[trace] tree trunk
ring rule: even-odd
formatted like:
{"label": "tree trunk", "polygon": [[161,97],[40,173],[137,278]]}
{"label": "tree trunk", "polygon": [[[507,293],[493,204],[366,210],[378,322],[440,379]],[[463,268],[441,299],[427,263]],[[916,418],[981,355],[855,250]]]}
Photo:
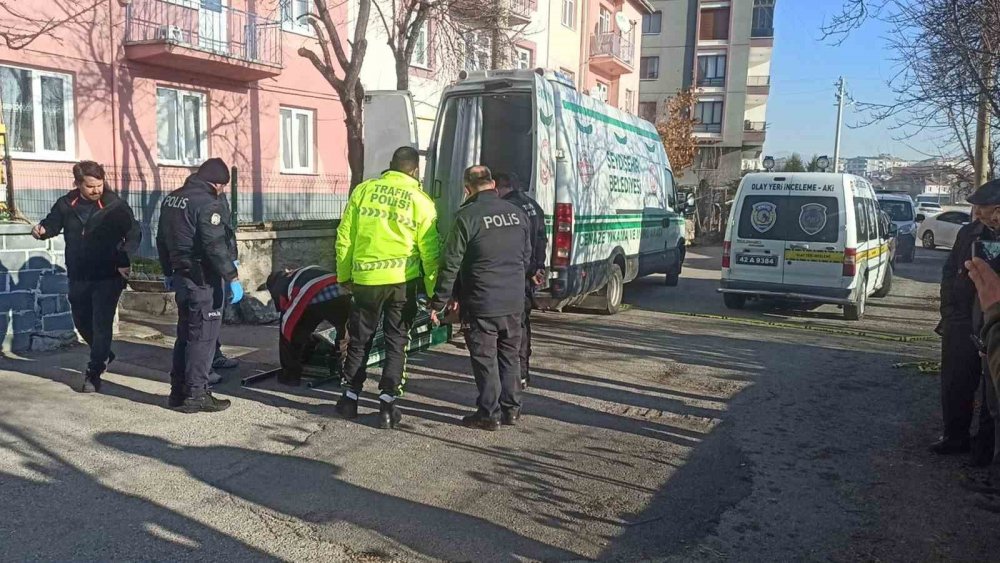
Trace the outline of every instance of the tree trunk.
{"label": "tree trunk", "polygon": [[348,160],[350,171],[350,192],[364,180],[364,160],[363,109],[362,105],[364,96],[360,85],[352,94],[342,96],[342,104],[345,114],[345,123],[347,136]]}
{"label": "tree trunk", "polygon": [[396,90],[409,90],[409,63],[405,60],[405,56],[395,56],[396,85]]}

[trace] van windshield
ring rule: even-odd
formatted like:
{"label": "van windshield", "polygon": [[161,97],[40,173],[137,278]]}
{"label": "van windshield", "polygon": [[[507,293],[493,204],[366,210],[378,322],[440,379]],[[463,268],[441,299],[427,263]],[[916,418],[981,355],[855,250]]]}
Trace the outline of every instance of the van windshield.
{"label": "van windshield", "polygon": [[888,213],[892,221],[897,222],[905,222],[912,221],[914,217],[912,205],[908,201],[886,200],[879,200],[879,205],[882,210]]}
{"label": "van windshield", "polygon": [[826,197],[765,195],[755,195],[745,197],[740,213],[738,228],[738,238],[743,239],[835,243],[839,240],[840,222],[840,211],[837,198]]}

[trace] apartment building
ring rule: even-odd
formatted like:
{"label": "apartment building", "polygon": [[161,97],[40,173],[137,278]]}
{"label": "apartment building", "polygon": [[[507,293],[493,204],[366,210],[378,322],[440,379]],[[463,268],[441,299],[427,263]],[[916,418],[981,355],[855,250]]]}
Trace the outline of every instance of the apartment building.
{"label": "apartment building", "polygon": [[692,170],[683,171],[678,180],[682,185],[696,185],[703,180],[710,185],[720,185],[737,178],[747,169],[758,169],[767,131],[766,112],[770,88],[771,60],[774,41],[774,18],[775,0],[651,0],[653,12],[644,18],[642,25],[642,52],[639,71],[640,78],[639,113],[651,121],[662,118],[666,100],[681,91],[691,88],[696,95],[695,116],[695,133],[699,146]]}
{"label": "apartment building", "polygon": [[[130,200],[145,227],[143,247],[148,254],[161,196],[180,186],[193,167],[210,157],[220,157],[238,168],[239,215],[246,220],[327,219],[337,217],[348,189],[345,132],[341,107],[331,87],[297,50],[302,46],[317,47],[311,31],[299,18],[308,4],[301,0],[100,0],[92,8],[18,50],[0,47],[0,95],[13,163],[13,179],[20,209],[34,221],[72,184],[71,164],[80,159],[93,159],[106,165],[113,188]],[[53,0],[34,0],[38,19],[60,21],[77,6]]]}
{"label": "apartment building", "polygon": [[885,154],[880,154],[882,155],[871,157],[862,156],[849,158],[845,160],[841,170],[847,173],[870,178],[877,178],[891,175],[894,169],[903,168],[911,163],[902,159]]}

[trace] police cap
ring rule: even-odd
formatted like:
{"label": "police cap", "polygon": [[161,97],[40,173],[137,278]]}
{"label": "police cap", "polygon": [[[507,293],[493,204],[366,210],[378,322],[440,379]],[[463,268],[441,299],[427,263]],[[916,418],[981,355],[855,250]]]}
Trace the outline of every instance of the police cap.
{"label": "police cap", "polygon": [[967,199],[970,204],[983,206],[1000,205],[1000,179],[995,179],[977,188]]}

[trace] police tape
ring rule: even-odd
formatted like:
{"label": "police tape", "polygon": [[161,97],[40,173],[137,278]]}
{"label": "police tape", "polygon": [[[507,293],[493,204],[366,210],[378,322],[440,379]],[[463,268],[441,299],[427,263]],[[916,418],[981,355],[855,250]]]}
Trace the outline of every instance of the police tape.
{"label": "police tape", "polygon": [[849,336],[867,338],[878,340],[904,343],[930,341],[937,340],[938,336],[926,335],[910,335],[898,334],[875,331],[845,329],[824,325],[815,325],[755,319],[712,314],[681,312],[667,312],[671,315],[722,321],[749,326],[789,329],[804,330],[844,336]]}

